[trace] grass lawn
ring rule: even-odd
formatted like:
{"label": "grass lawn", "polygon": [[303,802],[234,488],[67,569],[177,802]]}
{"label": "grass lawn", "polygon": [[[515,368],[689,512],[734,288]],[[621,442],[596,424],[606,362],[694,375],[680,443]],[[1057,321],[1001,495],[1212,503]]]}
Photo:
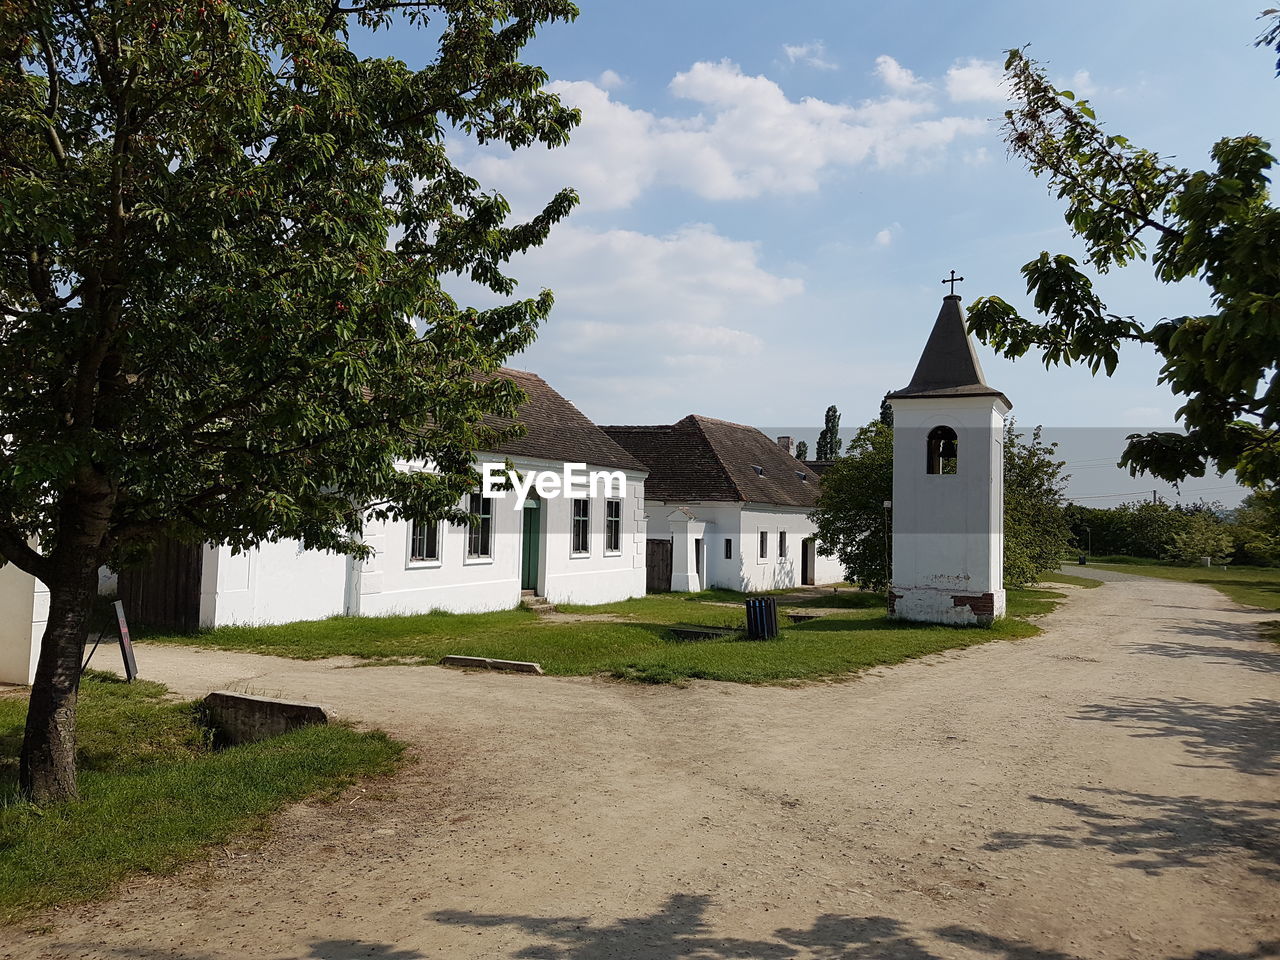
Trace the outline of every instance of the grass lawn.
{"label": "grass lawn", "polygon": [[671,639],[668,627],[677,623],[740,627],[744,620],[743,608],[716,605],[736,598],[732,592],[715,590],[697,594],[661,594],[592,607],[563,607],[562,612],[587,615],[609,614],[623,621],[555,622],[521,609],[481,614],[445,614],[368,618],[337,618],[275,626],[225,627],[193,635],[150,635],[141,642],[195,645],[309,659],[345,654],[364,659],[432,663],[449,654],[537,661],[552,675],[604,675],[648,682],[671,682],[694,678],[750,683],[769,683],[833,677],[942,650],[963,647],[993,639],[1033,636],[1038,628],[1020,618],[1051,609],[1062,595],[1046,591],[1009,591],[1011,617],[990,630],[908,625],[884,617],[879,596],[848,591],[840,595],[857,599],[849,609],[808,622],[785,626],[778,640],[758,642],[737,640],[682,642]]}
{"label": "grass lawn", "polygon": [[163,685],[142,680],[129,685],[110,675],[90,671],[82,683],[78,719],[80,800],[40,809],[16,801],[18,757],[26,711],[26,698],[0,697],[0,923],[11,922],[39,908],[101,896],[128,874],[165,872],[198,856],[204,848],[265,827],[268,816],[286,803],[316,793],[335,791],[358,777],[391,771],[403,747],[380,733],[359,733],[341,725],[308,727],[269,741],[214,752],[197,720],[194,703],[170,700]]}
{"label": "grass lawn", "polygon": [[1218,567],[1182,566],[1149,563],[1097,563],[1093,565],[1101,568],[1139,575],[1209,585],[1239,603],[1270,610],[1280,611],[1280,568],[1229,566],[1224,570]]}

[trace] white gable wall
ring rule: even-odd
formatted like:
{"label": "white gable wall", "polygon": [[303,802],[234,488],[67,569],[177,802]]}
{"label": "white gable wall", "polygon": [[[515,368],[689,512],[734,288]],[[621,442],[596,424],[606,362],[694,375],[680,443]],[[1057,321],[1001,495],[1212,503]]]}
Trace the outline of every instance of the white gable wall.
{"label": "white gable wall", "polygon": [[[680,503],[648,500],[649,539],[668,539],[673,535],[666,517],[678,507],[686,508],[704,523],[704,567],[703,588],[718,587],[749,592],[801,586],[801,553],[803,541],[815,534],[815,526],[809,518],[807,508],[772,505],[696,501]],[[815,566],[815,583],[820,584],[838,582],[843,579],[843,570],[836,560],[818,555]],[[778,533],[786,530],[788,557],[778,558]],[[759,556],[759,535],[762,530],[767,533],[768,555],[763,561]],[[728,538],[732,545],[732,558],[724,558],[724,542]]]}

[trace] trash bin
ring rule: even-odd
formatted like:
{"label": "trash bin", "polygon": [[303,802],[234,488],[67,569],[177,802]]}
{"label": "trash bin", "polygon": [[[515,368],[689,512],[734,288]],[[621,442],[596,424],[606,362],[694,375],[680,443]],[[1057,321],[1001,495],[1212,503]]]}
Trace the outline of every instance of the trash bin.
{"label": "trash bin", "polygon": [[749,639],[772,639],[778,637],[778,623],[776,601],[773,596],[750,598],[746,600],[746,610],[747,632]]}
{"label": "trash bin", "polygon": [[1078,565],[1087,565],[1087,555],[1081,554],[1078,558]]}

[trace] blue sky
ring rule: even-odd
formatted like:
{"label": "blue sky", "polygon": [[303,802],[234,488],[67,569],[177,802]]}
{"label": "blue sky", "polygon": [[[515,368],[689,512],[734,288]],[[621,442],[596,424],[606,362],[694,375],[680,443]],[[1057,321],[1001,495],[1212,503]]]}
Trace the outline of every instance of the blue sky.
{"label": "blue sky", "polygon": [[[584,203],[544,247],[513,267],[525,295],[550,286],[558,305],[536,344],[511,365],[538,371],[599,423],[666,423],[691,412],[800,433],[820,427],[826,405],[836,403],[848,428],[875,417],[881,395],[907,383],[945,289],[939,282],[953,267],[968,280],[958,288],[967,301],[987,293],[1024,304],[1019,267],[1042,250],[1079,253],[1047,188],[1006,155],[998,130],[1004,101],[996,81],[1005,48],[1027,44],[1056,80],[1087,96],[1109,127],[1188,166],[1202,166],[1215,139],[1252,131],[1273,139],[1279,81],[1273,79],[1275,55],[1253,47],[1262,0],[1079,2],[1073,4],[670,0],[630,3],[584,0],[578,22],[545,29],[525,58],[544,67],[563,98],[583,108],[584,122],[569,147],[553,151],[480,150],[459,141],[455,152],[463,166],[528,214],[562,185],[577,187]],[[1154,356],[1131,350],[1112,379],[1043,365],[1031,356],[1013,364],[981,351],[988,379],[1012,398],[1020,423],[1063,429],[1171,425],[1178,402],[1157,383]],[[1208,299],[1199,284],[1162,287],[1140,265],[1099,279],[1099,288],[1115,309],[1147,320],[1202,310]],[[1154,486],[1093,467],[1081,471],[1072,493],[1079,496]],[[1078,465],[1118,454],[1121,434],[1073,430]],[[390,32],[365,41],[367,50],[419,62],[430,53],[409,33]],[[1221,498],[1223,480],[1208,478],[1185,486]],[[485,306],[494,298],[459,283],[460,299]]]}

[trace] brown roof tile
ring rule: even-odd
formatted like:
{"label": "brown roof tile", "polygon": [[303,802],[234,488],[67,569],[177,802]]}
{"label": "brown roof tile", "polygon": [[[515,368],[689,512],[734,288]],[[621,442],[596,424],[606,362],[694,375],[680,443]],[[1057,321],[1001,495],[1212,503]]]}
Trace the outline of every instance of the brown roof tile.
{"label": "brown roof tile", "polygon": [[819,487],[813,471],[787,453],[777,443],[753,427],[691,414],[672,426],[604,426],[602,430],[644,464],[650,471],[645,490],[646,498],[671,502],[704,501],[748,502],[803,507],[815,506]]}
{"label": "brown roof tile", "polygon": [[644,471],[645,467],[638,459],[625,450],[538,375],[508,368],[501,368],[499,375],[516,383],[528,398],[519,409],[518,419],[525,429],[524,435],[501,444],[491,452],[508,456],[525,456],[555,461],[580,462],[595,466]]}

